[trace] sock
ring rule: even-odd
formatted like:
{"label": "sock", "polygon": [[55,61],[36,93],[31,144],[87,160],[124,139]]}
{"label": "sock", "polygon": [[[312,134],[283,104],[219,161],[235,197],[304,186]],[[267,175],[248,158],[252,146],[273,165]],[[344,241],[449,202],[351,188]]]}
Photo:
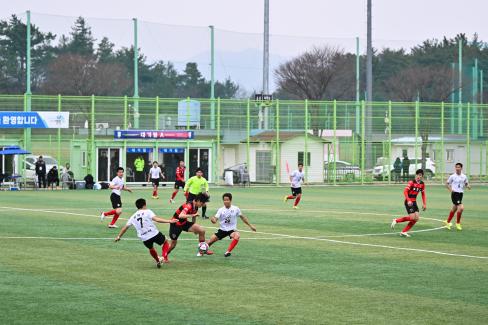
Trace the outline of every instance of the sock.
{"label": "sock", "polygon": [[231,252],[235,247],[238,243],[239,241],[235,239],[233,239],[230,244],[227,250],[227,252]]}
{"label": "sock", "polygon": [[110,225],[114,225],[119,217],[120,216],[119,214],[115,214],[110,224]]}
{"label": "sock", "polygon": [[166,240],[163,244],[162,249],[162,255],[164,259],[167,259],[168,255],[169,247],[169,245],[167,241]]}
{"label": "sock", "polygon": [[453,218],[455,213],[454,211],[450,211],[449,216],[447,220],[448,223],[450,223]]}
{"label": "sock", "polygon": [[415,225],[417,221],[413,220],[411,221],[407,224],[407,226],[401,231],[403,232],[407,232]]}
{"label": "sock", "polygon": [[184,194],[186,198],[187,200],[189,195],[188,193],[189,192],[185,192],[185,194]]}
{"label": "sock", "polygon": [[295,200],[294,206],[297,206],[301,199],[301,196],[297,196],[297,198]]}
{"label": "sock", "polygon": [[287,200],[296,198],[292,195],[288,195],[290,196],[287,196],[286,200],[287,198]]}
{"label": "sock", "polygon": [[457,219],[456,223],[459,224],[460,224],[462,213],[460,210],[458,213],[457,211]]}
{"label": "sock", "polygon": [[174,199],[178,192],[179,191],[175,191],[172,193],[171,200],[173,200]]}
{"label": "sock", "polygon": [[107,212],[104,212],[104,216],[114,215],[116,214],[116,210],[115,209]]}
{"label": "sock", "polygon": [[150,255],[157,261],[155,262],[159,262],[159,258],[157,253],[155,249],[154,248],[150,248],[152,249],[149,249]]}
{"label": "sock", "polygon": [[208,207],[204,206],[202,208],[202,218],[205,218],[207,208]]}
{"label": "sock", "polygon": [[395,219],[397,223],[401,223],[407,221],[412,221],[412,218],[409,216],[405,216],[400,218]]}

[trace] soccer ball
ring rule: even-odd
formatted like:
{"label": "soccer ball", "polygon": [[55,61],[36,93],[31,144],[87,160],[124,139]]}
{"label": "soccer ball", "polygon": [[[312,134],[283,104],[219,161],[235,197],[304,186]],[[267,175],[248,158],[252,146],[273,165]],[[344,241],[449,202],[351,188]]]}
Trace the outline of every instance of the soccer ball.
{"label": "soccer ball", "polygon": [[200,252],[207,252],[207,251],[209,248],[208,244],[205,242],[201,242],[198,244],[198,248]]}

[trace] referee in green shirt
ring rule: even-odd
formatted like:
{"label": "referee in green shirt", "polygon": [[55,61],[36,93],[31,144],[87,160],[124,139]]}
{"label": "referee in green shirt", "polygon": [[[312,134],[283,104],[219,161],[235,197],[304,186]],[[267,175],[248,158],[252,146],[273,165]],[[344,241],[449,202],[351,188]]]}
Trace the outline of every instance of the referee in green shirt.
{"label": "referee in green shirt", "polygon": [[[202,194],[206,195],[209,200],[209,192],[208,194],[209,188],[208,182],[203,176],[203,170],[200,168],[196,168],[196,176],[189,178],[185,185],[184,190],[185,194],[187,198],[187,202],[191,202],[195,199],[198,194]],[[202,218],[207,220],[206,213],[207,207],[205,202],[202,207]]]}

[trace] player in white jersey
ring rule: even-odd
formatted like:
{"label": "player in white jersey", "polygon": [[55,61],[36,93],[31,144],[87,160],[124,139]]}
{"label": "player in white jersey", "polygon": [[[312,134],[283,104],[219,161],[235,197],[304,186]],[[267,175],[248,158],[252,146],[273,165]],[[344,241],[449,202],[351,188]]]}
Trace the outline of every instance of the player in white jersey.
{"label": "player in white jersey", "polygon": [[159,168],[158,163],[159,162],[155,161],[153,163],[153,167],[151,167],[149,173],[148,178],[148,182],[151,182],[153,186],[153,190],[152,197],[154,199],[159,199],[158,192],[158,188],[160,180],[165,178],[165,176],[162,172],[160,166]]}
{"label": "player in white jersey", "polygon": [[289,176],[290,181],[291,185],[291,190],[292,194],[284,197],[284,201],[285,203],[290,199],[295,199],[295,201],[293,207],[294,209],[298,209],[298,205],[300,201],[302,196],[302,192],[301,185],[304,181],[303,163],[299,163],[298,165],[298,169],[292,172]]}
{"label": "player in white jersey", "polygon": [[451,229],[451,221],[455,213],[457,212],[456,230],[462,231],[461,218],[464,207],[462,202],[464,190],[465,187],[471,189],[466,175],[462,173],[463,164],[459,163],[456,163],[455,168],[455,173],[449,176],[446,185],[448,189],[451,194],[451,198],[453,205],[450,212],[447,220],[445,223],[446,228],[449,230]]}
{"label": "player in white jersey", "polygon": [[124,171],[123,167],[117,167],[117,175],[112,181],[109,186],[112,191],[110,198],[112,205],[112,210],[106,212],[102,212],[100,216],[100,220],[103,221],[106,216],[113,215],[112,222],[107,226],[110,228],[117,228],[115,223],[121,214],[122,210],[121,191],[124,190],[132,193],[132,190],[128,188],[125,184],[123,179]]}
{"label": "player in white jersey", "polygon": [[240,209],[236,206],[232,205],[232,193],[226,193],[222,195],[224,206],[218,210],[215,216],[211,217],[211,221],[214,225],[218,220],[221,226],[216,233],[212,235],[212,236],[207,243],[210,247],[214,243],[226,237],[233,239],[224,255],[225,257],[229,257],[232,251],[238,243],[240,236],[239,232],[237,230],[237,217],[240,217],[245,224],[253,231],[255,232],[256,230],[255,226],[249,223],[249,220],[242,214]]}
{"label": "player in white jersey", "polygon": [[[142,240],[144,245],[149,249],[149,252],[156,262],[157,267],[160,268],[162,262],[167,262],[167,258],[169,245],[165,237],[158,229],[153,222],[164,223],[174,223],[178,220],[169,220],[157,217],[151,210],[147,209],[145,200],[141,198],[135,202],[138,211],[131,216],[125,226],[121,230],[119,234],[115,239],[117,243],[125,233],[131,226],[135,227],[138,237]],[[162,246],[162,257],[159,257],[157,252],[154,247],[154,243]]]}

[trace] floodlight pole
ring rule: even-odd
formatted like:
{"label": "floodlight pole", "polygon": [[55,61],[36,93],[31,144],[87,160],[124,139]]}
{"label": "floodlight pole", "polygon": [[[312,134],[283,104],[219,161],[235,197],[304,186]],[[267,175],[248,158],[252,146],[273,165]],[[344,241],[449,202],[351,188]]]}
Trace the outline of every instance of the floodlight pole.
{"label": "floodlight pole", "polygon": [[134,63],[134,92],[133,96],[134,102],[133,108],[134,112],[134,128],[139,130],[139,101],[138,78],[138,59],[139,55],[138,50],[138,27],[137,18],[133,18],[134,32],[134,59],[133,57]]}
{"label": "floodlight pole", "polygon": [[214,41],[214,26],[210,24],[209,29],[210,27],[211,45],[211,77],[210,92],[211,106],[211,119],[210,121],[211,125],[211,129],[215,129],[215,62]]}
{"label": "floodlight pole", "polygon": [[359,46],[360,44],[359,37],[356,37],[356,116],[355,121],[356,119],[356,125],[355,129],[356,133],[360,133],[360,108],[359,104],[360,98],[360,52]]}
{"label": "floodlight pole", "polygon": [[463,124],[463,119],[462,121],[463,116],[462,97],[462,91],[463,81],[462,72],[463,57],[462,59],[463,53],[463,42],[461,38],[459,38],[458,43],[458,134],[462,134]]}
{"label": "floodlight pole", "polygon": [[366,79],[366,86],[367,96],[366,100],[368,104],[366,108],[365,116],[366,122],[365,130],[368,141],[366,144],[366,167],[369,168],[373,166],[372,151],[372,112],[373,108],[372,104],[373,98],[373,72],[372,61],[373,57],[372,40],[372,0],[367,0],[367,57],[366,68],[367,72]]}
{"label": "floodlight pole", "polygon": [[[264,0],[264,29],[263,52],[263,88],[262,92],[264,96],[269,94],[269,0]],[[269,128],[268,110],[268,106],[265,106],[263,110],[264,120],[264,130]]]}
{"label": "floodlight pole", "polygon": [[[24,101],[24,111],[29,112],[31,111],[31,101],[32,97],[31,86],[31,13],[29,10],[25,12],[27,17],[26,28],[26,89]],[[24,128],[24,145],[26,150],[31,151],[31,128]]]}

